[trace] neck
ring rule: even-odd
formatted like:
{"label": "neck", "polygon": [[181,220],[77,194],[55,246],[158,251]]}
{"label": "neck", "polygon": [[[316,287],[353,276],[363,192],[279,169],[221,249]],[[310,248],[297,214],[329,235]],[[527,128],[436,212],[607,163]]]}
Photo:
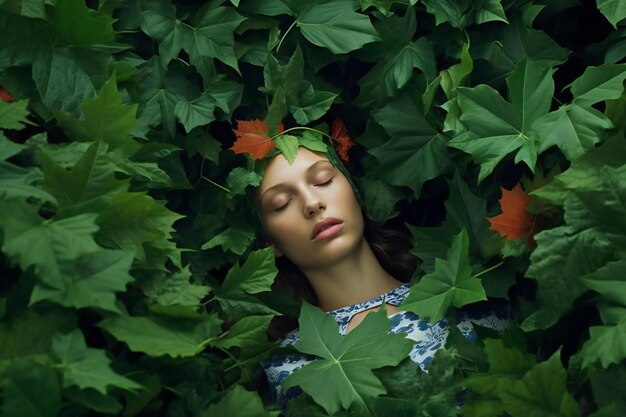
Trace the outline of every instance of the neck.
{"label": "neck", "polygon": [[358,249],[351,256],[323,269],[311,269],[302,271],[309,281],[315,292],[318,300],[318,306],[324,311],[331,311],[343,307],[368,300],[390,291],[404,284],[394,278],[385,271],[379,263],[367,241],[363,239]]}

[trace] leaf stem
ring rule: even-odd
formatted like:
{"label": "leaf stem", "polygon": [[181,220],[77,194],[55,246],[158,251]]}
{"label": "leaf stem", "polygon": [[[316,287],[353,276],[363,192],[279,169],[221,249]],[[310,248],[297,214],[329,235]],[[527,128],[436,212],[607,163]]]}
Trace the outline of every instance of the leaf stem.
{"label": "leaf stem", "polygon": [[472,278],[476,278],[493,270],[503,265],[504,263],[504,259],[502,259],[499,263],[488,268],[472,276]]}
{"label": "leaf stem", "polygon": [[298,20],[294,20],[294,21],[285,32],[281,38],[278,44],[276,49],[276,53],[278,53],[283,42],[288,34],[296,24]]}
{"label": "leaf stem", "polygon": [[201,178],[205,180],[215,186],[225,191],[226,192],[230,193],[231,191],[227,188],[219,184],[204,176],[201,176]]}
{"label": "leaf stem", "polygon": [[295,127],[289,128],[280,133],[277,134],[270,138],[272,140],[282,135],[295,130],[307,130],[315,132],[320,134],[330,139],[332,139],[332,137],[328,134],[316,129],[304,126],[297,126]]}

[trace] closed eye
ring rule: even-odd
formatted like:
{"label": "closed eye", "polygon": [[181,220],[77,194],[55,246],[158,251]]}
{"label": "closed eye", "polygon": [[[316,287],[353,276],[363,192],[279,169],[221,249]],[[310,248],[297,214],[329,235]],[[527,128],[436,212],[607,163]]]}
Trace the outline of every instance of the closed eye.
{"label": "closed eye", "polygon": [[321,183],[315,184],[317,186],[325,186],[329,185],[333,182],[334,178],[335,177],[331,177],[330,179],[326,181]]}

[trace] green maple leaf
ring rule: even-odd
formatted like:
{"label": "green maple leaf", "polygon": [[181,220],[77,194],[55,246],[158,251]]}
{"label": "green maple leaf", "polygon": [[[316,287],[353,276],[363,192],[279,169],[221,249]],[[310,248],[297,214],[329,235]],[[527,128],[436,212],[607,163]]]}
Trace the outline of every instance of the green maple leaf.
{"label": "green maple leaf", "polygon": [[504,405],[505,411],[515,417],[540,417],[547,416],[576,417],[580,415],[579,405],[567,390],[566,385],[567,373],[560,360],[560,352],[556,352],[547,361],[539,363],[526,373],[521,380],[515,381],[499,380],[497,389]]}
{"label": "green maple leaf", "polygon": [[68,334],[56,334],[52,342],[52,350],[60,361],[57,365],[63,373],[63,383],[65,387],[76,386],[82,389],[89,388],[94,389],[102,394],[107,394],[107,387],[114,387],[126,390],[136,390],[142,388],[137,382],[118,374],[109,367],[111,361],[103,350],[87,347],[83,336],[80,330],[76,329]]}
{"label": "green maple leaf", "polygon": [[450,163],[450,159],[445,147],[446,140],[445,136],[428,122],[413,98],[406,95],[402,95],[389,103],[384,107],[374,112],[372,116],[376,122],[380,123],[392,139],[378,147],[368,151],[380,161],[380,174],[390,185],[409,186],[418,197],[423,183],[446,172]]}
{"label": "green maple leaf", "polygon": [[81,256],[73,262],[61,265],[61,275],[53,282],[49,280],[44,284],[36,284],[31,297],[30,303],[46,300],[58,303],[67,307],[82,308],[89,307],[98,308],[113,312],[122,313],[116,304],[116,292],[125,292],[127,284],[135,280],[129,273],[133,259],[133,254],[127,252],[107,250],[102,250]]}
{"label": "green maple leaf", "polygon": [[544,186],[535,190],[530,194],[557,205],[563,205],[567,196],[573,192],[583,192],[596,190],[602,188],[602,179],[600,174],[602,166],[616,167],[621,166],[626,158],[626,141],[621,131],[615,135],[607,138],[603,144],[593,149],[586,153],[581,157],[573,161],[569,168],[564,172],[554,177]]}
{"label": "green maple leaf", "polygon": [[414,344],[401,334],[389,334],[389,321],[386,317],[386,310],[368,314],[361,324],[345,336],[340,335],[337,323],[333,317],[304,302],[299,320],[300,338],[293,346],[301,352],[319,357],[320,358],[290,375],[283,384],[283,391],[293,386],[299,386],[330,414],[349,407],[354,403],[363,404],[366,398],[375,397],[386,392],[384,387],[371,370],[385,366],[395,366],[407,356]]}
{"label": "green maple leaf", "polygon": [[599,269],[589,274],[579,277],[586,287],[602,295],[605,301],[617,304],[626,307],[626,282],[620,279],[620,271],[624,271],[626,267],[626,259],[622,259],[608,263]]}
{"label": "green maple leaf", "polygon": [[146,252],[151,248],[176,250],[176,244],[170,240],[174,222],[183,216],[169,210],[164,204],[155,200],[144,192],[120,192],[112,197],[104,206],[100,208],[100,213],[97,219],[100,229],[97,238],[100,243],[106,246],[132,252],[138,260],[146,260]]}
{"label": "green maple leaf", "polygon": [[524,321],[522,327],[526,329],[545,328],[553,325],[578,297],[585,292],[585,285],[578,278],[593,272],[619,257],[619,249],[625,245],[626,211],[622,203],[626,198],[626,164],[618,168],[602,167],[600,173],[602,189],[568,193],[565,198],[564,211],[565,225],[541,232],[535,236],[538,245],[531,255],[531,263],[525,276],[538,280],[537,298],[539,302],[539,308]]}
{"label": "green maple leaf", "polygon": [[250,315],[271,315],[279,313],[266,305],[253,295],[269,291],[277,273],[277,269],[274,262],[274,247],[269,247],[252,252],[241,266],[237,263],[231,267],[221,287],[214,289],[217,300],[228,316],[237,319]]}
{"label": "green maple leaf", "polygon": [[424,36],[414,41],[412,40],[417,26],[415,14],[410,7],[404,17],[392,16],[377,21],[374,26],[382,38],[380,42],[372,43],[365,46],[360,53],[359,57],[368,62],[376,62],[374,66],[359,82],[361,94],[359,100],[368,101],[379,99],[385,96],[393,96],[406,85],[413,76],[414,68],[422,70],[428,79],[433,79],[436,73],[434,52],[431,44]]}
{"label": "green maple leaf", "polygon": [[133,149],[136,144],[131,140],[131,135],[136,125],[136,118],[137,104],[128,105],[123,103],[122,96],[117,89],[115,75],[104,84],[98,93],[96,98],[85,101],[82,106],[83,114],[83,119],[75,119],[65,114],[57,113],[57,119],[59,124],[72,139],[79,141],[90,141],[101,140],[112,148],[126,148]]}
{"label": "green maple leaf", "polygon": [[63,166],[58,164],[45,152],[40,152],[39,157],[41,161],[43,174],[42,188],[50,192],[57,200],[60,208],[78,204],[101,198],[107,194],[115,193],[128,187],[128,181],[118,180],[115,176],[116,167],[107,156],[107,146],[98,140],[91,144],[70,170]]}
{"label": "green maple leaf", "polygon": [[263,405],[261,398],[256,392],[248,391],[240,385],[235,385],[223,395],[217,403],[209,405],[206,411],[206,415],[215,416],[221,416],[236,415],[239,417],[277,417],[280,411],[265,411]]}
{"label": "green maple leaf", "polygon": [[57,416],[61,408],[61,391],[55,370],[49,365],[38,365],[32,362],[17,361],[7,370],[4,386],[4,401],[1,409],[3,416],[11,417],[24,416],[49,417]]}
{"label": "green maple leaf", "polygon": [[201,299],[205,297],[211,289],[207,286],[192,284],[190,281],[191,274],[187,267],[181,271],[169,274],[165,272],[146,271],[142,273],[138,283],[147,297],[162,306],[172,306],[177,305],[189,307],[194,307],[198,305]]}
{"label": "green maple leaf", "polygon": [[484,84],[473,88],[458,87],[457,92],[462,114],[460,120],[466,125],[469,131],[452,139],[447,145],[471,154],[474,160],[481,166],[478,178],[479,182],[492,172],[495,166],[507,155],[515,151],[515,162],[523,161],[534,172],[540,139],[533,127],[534,122],[549,111],[555,84],[552,79],[552,68],[542,67],[529,60],[523,60],[507,79],[511,102],[505,101],[496,90]]}
{"label": "green maple leaf", "polygon": [[50,350],[52,338],[57,331],[67,332],[76,327],[76,318],[70,309],[51,309],[41,314],[32,309],[26,309],[23,313],[12,319],[10,324],[3,322],[0,326],[0,337],[3,342],[0,346],[0,372],[4,372],[11,363],[21,358],[31,358],[35,359],[46,358]]}
{"label": "green maple leaf", "polygon": [[445,260],[435,259],[435,268],[433,272],[423,276],[420,281],[411,287],[409,294],[400,306],[402,310],[412,311],[420,317],[435,322],[443,318],[448,308],[452,305],[458,308],[468,304],[487,299],[479,278],[472,278],[469,262],[469,241],[466,230],[464,228],[460,233],[454,236]]}
{"label": "green maple leaf", "polygon": [[301,10],[296,19],[296,24],[305,38],[315,45],[326,48],[334,54],[346,53],[361,48],[364,44],[376,41],[380,39],[370,20],[367,15],[355,12],[355,5],[351,2],[338,2],[330,0],[320,0]]}
{"label": "green maple leaf", "polygon": [[621,363],[626,357],[626,319],[622,319],[613,326],[593,326],[589,328],[590,338],[586,341],[581,350],[583,367],[587,367],[596,362],[600,362],[601,366],[607,369],[610,365]]}
{"label": "green maple leaf", "polygon": [[488,372],[474,374],[463,380],[462,385],[475,391],[481,396],[463,404],[463,415],[468,417],[495,416],[501,414],[506,410],[498,391],[499,383],[507,384],[521,379],[537,362],[533,355],[522,352],[515,348],[506,347],[501,339],[485,339],[484,344],[489,366]]}
{"label": "green maple leaf", "polygon": [[602,137],[603,132],[613,126],[609,119],[603,114],[590,106],[599,102],[619,98],[623,89],[623,82],[626,77],[626,65],[605,64],[597,67],[588,67],[582,75],[571,84],[571,91],[574,97],[573,102],[543,116],[535,123],[535,128],[542,133],[543,138],[538,152],[541,152],[554,145],[558,146],[569,160],[574,160],[595,147]]}
{"label": "green maple leaf", "polygon": [[0,132],[0,196],[5,199],[15,198],[20,199],[35,198],[57,204],[55,197],[41,188],[32,184],[41,182],[42,173],[38,168],[32,167],[24,168],[6,161],[5,160],[21,152],[25,148],[10,141]]}
{"label": "green maple leaf", "polygon": [[156,357],[167,355],[174,357],[185,357],[194,356],[205,348],[208,344],[217,339],[221,331],[221,321],[215,313],[211,315],[201,315],[199,319],[190,319],[178,318],[178,320],[147,317],[120,316],[108,318],[98,323],[98,325],[108,331],[117,339],[126,343],[132,351],[145,353],[150,356]]}
{"label": "green maple leaf", "polygon": [[3,231],[4,235],[2,250],[7,255],[24,270],[32,266],[43,283],[54,287],[63,274],[64,264],[73,262],[81,256],[100,249],[93,239],[93,234],[99,229],[95,222],[96,214],[80,214],[75,216],[57,220],[53,219],[47,220],[42,219],[34,208],[24,202],[11,200],[9,201],[0,201],[0,227]]}

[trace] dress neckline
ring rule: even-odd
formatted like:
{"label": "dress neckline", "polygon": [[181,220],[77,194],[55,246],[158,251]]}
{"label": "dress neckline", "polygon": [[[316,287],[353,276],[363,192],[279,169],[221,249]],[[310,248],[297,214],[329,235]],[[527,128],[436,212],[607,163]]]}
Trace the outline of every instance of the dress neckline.
{"label": "dress neckline", "polygon": [[384,302],[396,306],[400,305],[407,295],[410,286],[409,282],[378,296],[368,300],[326,312],[333,316],[342,329],[346,327],[348,323],[355,314],[365,311],[380,305]]}

